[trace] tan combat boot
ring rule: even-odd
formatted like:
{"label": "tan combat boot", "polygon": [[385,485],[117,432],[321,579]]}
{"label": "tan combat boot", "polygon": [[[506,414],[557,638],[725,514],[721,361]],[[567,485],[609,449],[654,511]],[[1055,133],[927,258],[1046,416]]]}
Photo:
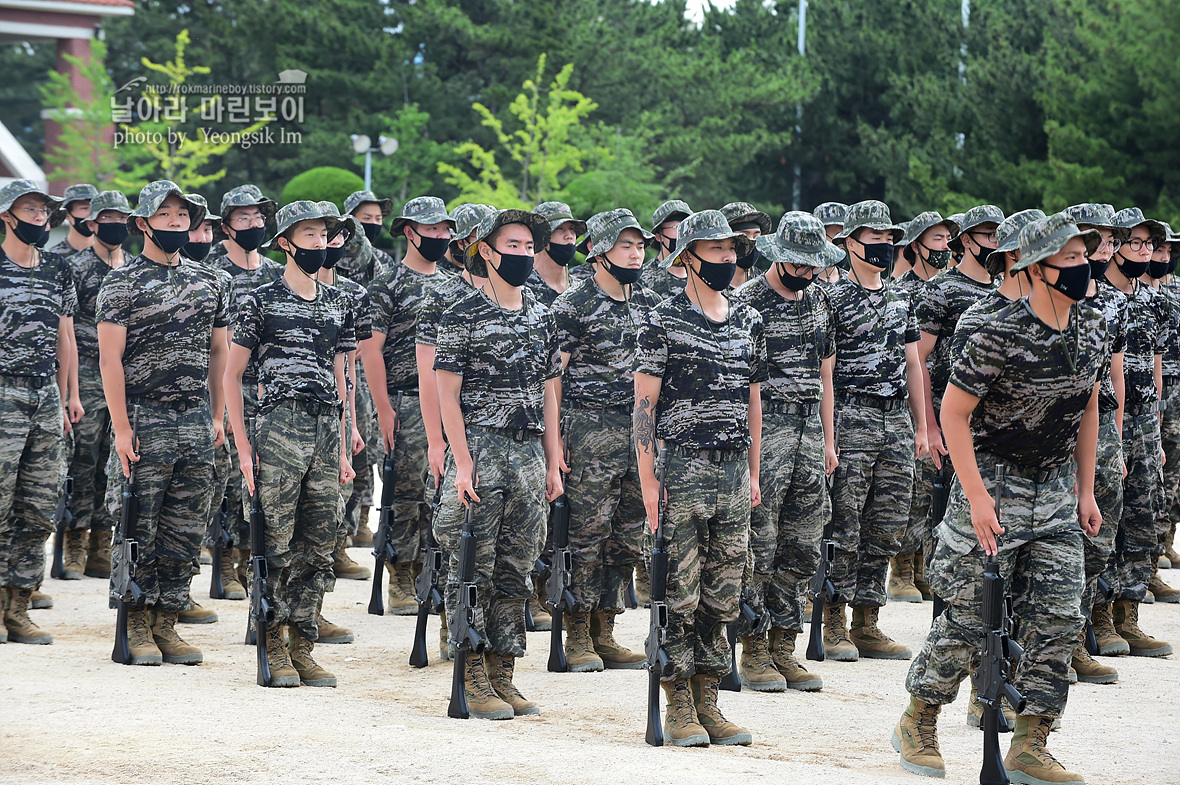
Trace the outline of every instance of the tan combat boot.
{"label": "tan combat boot", "polygon": [[908,648],[894,641],[881,631],[877,624],[880,608],[875,607],[853,608],[852,624],[849,637],[857,648],[860,656],[867,658],[884,659],[910,659],[913,655]]}
{"label": "tan combat boot", "polygon": [[224,594],[223,599],[230,600],[244,600],[247,595],[243,584],[238,581],[235,569],[233,550],[228,548],[221,551],[219,570],[220,570]]}
{"label": "tan combat boot", "polygon": [[148,609],[129,609],[127,625],[128,629],[128,640],[130,656],[129,665],[157,666],[162,664],[163,660],[162,653],[154,640],[151,628]]}
{"label": "tan combat boot", "polygon": [[552,617],[548,610],[544,600],[543,583],[538,579],[534,579],[534,591],[529,601],[529,608],[533,621],[535,631],[550,631],[552,627]]}
{"label": "tan combat boot", "polygon": [[447,615],[445,609],[439,613],[440,626],[439,641],[439,651],[441,660],[446,661],[452,661],[453,657],[449,641],[449,630],[447,620]]}
{"label": "tan combat boot", "polygon": [[219,620],[216,612],[210,609],[203,608],[200,604],[190,598],[190,607],[178,613],[178,619],[179,623],[188,624],[204,624],[215,623]]}
{"label": "tan combat boot", "polygon": [[635,652],[623,646],[616,641],[613,634],[618,611],[594,611],[590,617],[590,634],[593,644],[593,648],[600,658],[606,669],[643,669],[646,658],[645,653]]}
{"label": "tan combat boot", "polygon": [[1176,524],[1172,524],[1165,539],[1165,552],[1164,556],[1168,559],[1171,565],[1171,569],[1180,569],[1180,554],[1177,553],[1174,546],[1176,531]]}
{"label": "tan combat boot", "polygon": [[290,661],[292,666],[297,673],[301,684],[313,687],[337,687],[336,677],[318,664],[311,656],[316,643],[302,636],[296,625],[288,625],[288,634],[290,641]]}
{"label": "tan combat boot", "polygon": [[1077,674],[1077,680],[1083,683],[1104,684],[1112,684],[1118,682],[1119,677],[1117,669],[1097,662],[1085,648],[1085,632],[1083,631],[1080,637],[1079,644],[1074,650],[1071,667]]}
{"label": "tan combat boot", "polygon": [[786,680],[788,688],[803,691],[817,691],[823,688],[823,679],[817,675],[811,674],[795,656],[795,645],[798,632],[779,628],[771,628],[769,635],[769,649],[773,665]]}
{"label": "tan combat boot", "polygon": [[39,628],[31,619],[28,614],[31,602],[32,590],[15,588],[7,588],[8,602],[4,614],[4,625],[10,642],[39,645],[53,644],[53,637]]}
{"label": "tan combat boot", "polygon": [[386,609],[387,614],[398,616],[405,616],[416,615],[418,606],[412,585],[412,563],[407,562],[395,564],[386,564],[388,576],[388,581]]}
{"label": "tan combat boot", "polygon": [[1164,583],[1161,577],[1159,568],[1157,565],[1153,570],[1152,578],[1149,583],[1149,590],[1154,596],[1157,601],[1163,603],[1180,603],[1180,590],[1171,587]]}
{"label": "tan combat boot", "polygon": [[[199,557],[198,561],[199,565],[212,565],[212,556],[211,551],[209,548],[202,546],[199,553]],[[199,574],[199,568],[196,573]]]}
{"label": "tan combat boot", "polygon": [[772,661],[765,633],[740,637],[742,652],[738,670],[742,684],[755,691],[782,692],[787,688],[787,683]]}
{"label": "tan combat boot", "polygon": [[1129,600],[1119,600],[1114,603],[1113,616],[1116,631],[1127,642],[1132,656],[1160,657],[1172,655],[1172,647],[1167,642],[1153,638],[1143,631],[1138,625],[1139,603]]}
{"label": "tan combat boot", "polygon": [[919,553],[914,555],[914,584],[922,596],[923,601],[932,601],[934,598],[934,592],[925,578],[924,573],[925,557],[923,553]]}
{"label": "tan combat boot", "polygon": [[718,708],[719,677],[709,674],[695,674],[691,680],[691,689],[698,721],[705,729],[709,737],[710,744],[749,746],[752,742],[752,734],[747,730],[727,720]]}
{"label": "tan combat boot", "polygon": [[1046,748],[1047,738],[1053,723],[1053,718],[1021,715],[1017,717],[1011,746],[1004,760],[1004,766],[1012,782],[1028,785],[1038,785],[1052,783],[1056,785],[1084,785],[1084,778],[1079,774],[1067,771]]}
{"label": "tan combat boot", "polygon": [[110,561],[110,549],[112,537],[112,530],[105,528],[91,528],[88,541],[84,575],[104,579],[109,579],[111,566]]}
{"label": "tan combat boot", "polygon": [[892,600],[917,603],[923,601],[922,592],[914,585],[914,555],[900,555],[890,559],[890,575],[887,585],[887,597]]}
{"label": "tan combat boot", "polygon": [[694,703],[693,694],[688,680],[684,679],[672,682],[661,682],[666,698],[666,708],[664,728],[666,738],[674,747],[698,747],[709,746],[710,736],[704,727],[700,724]]}
{"label": "tan combat boot", "polygon": [[347,553],[345,537],[341,537],[337,541],[333,557],[332,570],[337,579],[367,580],[373,575],[370,569],[354,561]]}
{"label": "tan combat boot", "polygon": [[151,627],[152,638],[162,655],[163,661],[168,663],[192,665],[201,663],[203,659],[202,651],[184,641],[176,631],[175,627],[178,617],[176,612],[155,611],[154,616],[154,622]]}
{"label": "tan combat boot", "polygon": [[283,624],[269,624],[266,629],[267,659],[271,677],[270,682],[265,686],[278,688],[300,687],[300,682],[299,674],[292,665]]}
{"label": "tan combat boot", "polygon": [[646,563],[641,562],[636,565],[634,575],[634,579],[637,603],[641,607],[650,603],[650,578]]}
{"label": "tan combat boot", "polygon": [[937,721],[941,705],[926,704],[911,696],[909,704],[896,725],[890,741],[894,749],[899,752],[900,763],[907,771],[926,776],[938,778],[945,778],[945,765],[940,751],[937,734]]}
{"label": "tan combat boot", "polygon": [[575,673],[588,672],[599,672],[605,669],[604,659],[596,652],[590,633],[590,614],[585,612],[562,615],[565,628],[564,650],[569,672]]}
{"label": "tan combat boot", "polygon": [[[982,728],[982,720],[985,707],[977,698],[977,690],[973,683],[968,704],[967,725],[974,728]],[[1007,728],[1001,726],[1000,731],[1006,733],[1012,731],[1016,717],[1014,710],[1008,705],[1006,699],[1001,699],[1001,710],[1005,716]]]}
{"label": "tan combat boot", "polygon": [[352,630],[335,624],[325,618],[322,614],[323,599],[321,598],[316,619],[318,634],[317,643],[324,644],[349,644],[354,642],[355,636]]}
{"label": "tan combat boot", "polygon": [[858,648],[849,638],[844,603],[836,604],[828,603],[824,609],[824,622],[823,637],[826,659],[831,659],[837,661],[857,661],[859,657]]}
{"label": "tan combat boot", "polygon": [[85,570],[85,542],[88,530],[66,530],[63,535],[64,539],[63,546],[63,580],[81,580]]}
{"label": "tan combat boot", "polygon": [[249,587],[251,570],[250,561],[251,553],[249,548],[236,549],[236,556],[237,560],[236,571],[237,578],[240,584],[245,587]]}
{"label": "tan combat boot", "polygon": [[357,533],[352,536],[353,547],[369,548],[373,548],[373,533],[370,527],[369,519],[370,513],[370,507],[366,506],[360,506],[359,523]]}
{"label": "tan combat boot", "polygon": [[511,719],[515,716],[513,707],[497,695],[489,680],[482,654],[471,652],[466,653],[464,690],[470,716],[477,719],[500,720]]}
{"label": "tan combat boot", "polygon": [[31,591],[29,607],[32,609],[50,609],[54,607],[54,602],[51,596],[37,589]]}
{"label": "tan combat boot", "polygon": [[515,716],[536,715],[541,714],[541,708],[533,702],[526,700],[513,682],[515,657],[510,655],[500,655],[489,651],[485,655],[485,664],[491,686],[495,694],[511,706]]}
{"label": "tan combat boot", "polygon": [[1108,603],[1101,603],[1093,606],[1091,616],[1092,625],[1100,656],[1111,656],[1126,655],[1130,653],[1130,646],[1117,632],[1114,625],[1112,615],[1112,605]]}

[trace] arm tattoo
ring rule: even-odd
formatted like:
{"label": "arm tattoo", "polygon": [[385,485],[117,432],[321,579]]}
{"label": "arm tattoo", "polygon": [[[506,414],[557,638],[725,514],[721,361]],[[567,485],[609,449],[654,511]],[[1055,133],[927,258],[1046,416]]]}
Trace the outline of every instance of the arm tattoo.
{"label": "arm tattoo", "polygon": [[633,427],[635,431],[638,446],[643,454],[653,454],[657,453],[656,440],[656,426],[652,407],[649,396],[645,396],[637,402],[633,415]]}

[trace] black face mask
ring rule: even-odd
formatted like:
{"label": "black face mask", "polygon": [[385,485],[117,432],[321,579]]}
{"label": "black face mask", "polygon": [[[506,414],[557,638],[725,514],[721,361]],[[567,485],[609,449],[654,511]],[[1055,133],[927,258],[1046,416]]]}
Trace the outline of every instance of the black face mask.
{"label": "black face mask", "polygon": [[326,257],[326,249],[309,249],[301,248],[291,243],[290,247],[294,250],[285,251],[291,255],[296,265],[309,277],[313,276],[323,267]]}
{"label": "black face mask", "polygon": [[737,258],[736,265],[744,270],[748,270],[754,266],[761,257],[761,253],[755,248],[747,254]]}
{"label": "black face mask", "polygon": [[638,281],[642,272],[641,268],[622,267],[614,264],[604,253],[600,258],[606,262],[608,271],[621,285],[632,285]]}
{"label": "black face mask", "polygon": [[[677,238],[667,238],[663,235],[657,235],[662,246],[665,250],[667,254],[671,254],[675,252],[677,245]],[[668,241],[664,242],[666,238]]]}
{"label": "black face mask", "polygon": [[127,240],[129,232],[125,222],[117,223],[99,223],[96,233],[97,239],[104,244],[111,247],[120,246]]}
{"label": "black face mask", "polygon": [[888,269],[893,260],[894,252],[894,246],[889,243],[874,243],[872,244],[862,244],[864,254],[863,261],[871,266],[881,270]]}
{"label": "black face mask", "polygon": [[1092,258],[1088,259],[1091,270],[1091,277],[1096,280],[1103,279],[1110,264],[1110,260],[1098,260]]}
{"label": "black face mask", "polygon": [[1041,266],[1058,271],[1057,281],[1053,283],[1046,282],[1049,287],[1057,290],[1073,301],[1080,301],[1085,298],[1090,280],[1090,265],[1079,265],[1071,267],[1056,267],[1045,263]]}
{"label": "black face mask", "polygon": [[786,288],[794,292],[801,292],[809,286],[816,280],[816,276],[809,278],[794,275],[788,272],[784,264],[778,264],[776,267],[780,280]]}
{"label": "black face mask", "polygon": [[1120,272],[1127,278],[1131,280],[1137,279],[1147,272],[1149,262],[1135,262],[1127,260],[1120,256],[1117,261],[1117,266]]}
{"label": "black face mask", "polygon": [[153,230],[147,236],[163,253],[170,256],[177,253],[182,247],[188,243],[189,233],[187,230]]}
{"label": "black face mask", "polygon": [[261,246],[265,235],[265,226],[261,227],[253,227],[241,230],[235,230],[235,236],[231,239],[244,250],[248,252],[254,251]]}
{"label": "black face mask", "polygon": [[533,269],[534,257],[530,255],[518,254],[503,254],[496,251],[500,258],[499,265],[495,268],[500,277],[510,286],[517,287],[523,286]]}
{"label": "black face mask", "polygon": [[371,243],[375,242],[382,233],[383,225],[380,223],[361,223],[361,226],[367,239]]}
{"label": "black face mask", "polygon": [[15,227],[8,227],[18,240],[27,245],[43,246],[48,237],[49,232],[47,225],[37,225],[22,220],[14,216],[16,223]]}
{"label": "black face mask", "polygon": [[561,266],[565,267],[574,259],[575,253],[575,245],[571,244],[558,244],[550,243],[547,250],[548,254],[552,260]]}
{"label": "black face mask", "polygon": [[991,253],[996,250],[996,246],[987,246],[980,242],[975,233],[970,233],[972,238],[980,248],[977,260],[981,262]]}
{"label": "black face mask", "polygon": [[1171,261],[1165,261],[1161,262],[1149,261],[1147,273],[1153,279],[1159,279],[1170,274],[1171,270]]}
{"label": "black face mask", "polygon": [[82,237],[90,237],[93,233],[85,219],[71,218],[71,224],[76,232],[77,231]]}
{"label": "black face mask", "polygon": [[419,235],[419,241],[416,245],[411,239],[409,241],[423,258],[429,262],[434,263],[444,258],[449,247],[450,242],[450,238],[443,238],[427,237]]}
{"label": "black face mask", "polygon": [[331,269],[335,267],[344,254],[345,249],[344,244],[340,246],[334,247],[329,246],[325,250],[325,259],[322,266],[327,269]]}
{"label": "black face mask", "polygon": [[701,263],[700,271],[696,273],[710,288],[716,291],[725,291],[732,281],[737,266],[735,262],[723,263],[716,263],[707,261],[690,252],[689,253]]}
{"label": "black face mask", "polygon": [[208,254],[211,247],[211,242],[190,242],[183,246],[180,250],[181,255],[190,260],[200,262],[204,260]]}
{"label": "black face mask", "polygon": [[453,243],[450,247],[450,259],[455,266],[461,269],[465,269],[465,262],[466,248],[462,248],[457,244]]}
{"label": "black face mask", "polygon": [[1169,274],[1174,274],[1180,264],[1180,256],[1176,256],[1178,257],[1172,259],[1169,264]]}

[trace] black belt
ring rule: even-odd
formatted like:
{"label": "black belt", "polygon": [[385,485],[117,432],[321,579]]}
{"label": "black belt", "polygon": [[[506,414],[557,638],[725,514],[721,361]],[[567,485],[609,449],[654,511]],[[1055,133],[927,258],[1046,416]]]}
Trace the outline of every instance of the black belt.
{"label": "black belt", "polygon": [[674,444],[670,446],[674,452],[685,457],[698,458],[716,464],[732,462],[744,458],[748,450],[704,449],[696,449]]}
{"label": "black belt", "polygon": [[264,416],[275,409],[280,408],[290,408],[314,417],[323,416],[329,416],[340,417],[342,413],[342,406],[341,402],[327,403],[322,401],[307,399],[286,398],[272,403],[268,402],[259,408],[259,413]]}
{"label": "black belt", "polygon": [[1168,388],[1173,386],[1180,382],[1180,376],[1172,375],[1165,375],[1162,380],[1164,388]]}
{"label": "black belt", "polygon": [[602,406],[580,401],[575,399],[566,399],[565,403],[569,408],[579,410],[607,412],[615,413],[630,414],[632,410],[632,403]]}
{"label": "black belt", "polygon": [[196,409],[209,404],[205,399],[190,399],[175,401],[163,401],[140,395],[128,395],[126,399],[126,405],[140,405],[155,408],[162,408],[184,413],[183,412]]}
{"label": "black belt", "polygon": [[1115,423],[1117,410],[1099,411],[1099,424]]}
{"label": "black belt", "polygon": [[814,415],[819,409],[819,401],[801,402],[793,402],[775,401],[763,399],[761,405],[763,414],[776,414],[805,417]]}
{"label": "black belt", "polygon": [[541,438],[542,434],[527,428],[506,428],[476,425],[474,427],[509,437],[518,443],[522,443],[535,440]]}
{"label": "black belt", "polygon": [[839,402],[865,406],[887,412],[902,408],[907,405],[907,399],[905,395],[890,397],[885,397],[848,392],[841,392],[836,395]]}
{"label": "black belt", "polygon": [[416,389],[388,389],[387,391],[391,400],[396,398],[396,394],[400,393],[406,397],[418,397],[420,392]]}
{"label": "black belt", "polygon": [[990,454],[980,453],[976,458],[981,467],[994,469],[996,463],[1002,463],[1006,473],[1031,481],[1037,484],[1043,484],[1064,477],[1076,474],[1077,466],[1073,461],[1067,461],[1059,466],[1051,469],[1039,469],[1032,467],[1020,467],[1009,461]]}
{"label": "black belt", "polygon": [[1131,417],[1137,417],[1150,414],[1154,414],[1158,412],[1158,403],[1152,401],[1152,403],[1137,405],[1126,405],[1124,408],[1124,416]]}
{"label": "black belt", "polygon": [[7,385],[37,389],[43,388],[55,380],[56,376],[28,376],[4,374],[0,376],[0,382]]}

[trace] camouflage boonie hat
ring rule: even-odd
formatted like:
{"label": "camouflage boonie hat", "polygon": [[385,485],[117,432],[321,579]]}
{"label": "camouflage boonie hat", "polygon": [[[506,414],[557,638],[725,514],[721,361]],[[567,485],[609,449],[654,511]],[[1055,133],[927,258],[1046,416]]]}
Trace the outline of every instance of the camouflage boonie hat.
{"label": "camouflage boonie hat", "polygon": [[29,194],[36,194],[45,198],[47,202],[47,207],[52,215],[60,206],[60,202],[38,186],[30,179],[15,180],[0,188],[0,213],[8,211],[16,200],[22,196]]}
{"label": "camouflage boonie hat", "polygon": [[843,228],[834,240],[844,240],[857,230],[863,228],[868,228],[878,231],[888,231],[892,233],[894,243],[898,242],[904,234],[904,230],[892,222],[888,206],[878,200],[864,200],[850,206],[847,211]]}
{"label": "camouflage boonie hat", "polygon": [[588,256],[591,255],[590,244],[595,248],[594,254],[599,255],[613,248],[623,230],[632,228],[640,232],[646,248],[655,242],[654,235],[642,229],[639,223],[631,211],[625,208],[618,208],[613,210],[597,213],[587,221],[588,234],[577,247],[578,251]]}
{"label": "camouflage boonie hat", "polygon": [[1101,235],[1094,229],[1080,231],[1073,219],[1063,213],[1056,213],[1047,217],[1034,221],[1020,230],[1019,243],[1022,258],[1012,267],[1012,272],[1023,270],[1034,264],[1045,260],[1060,252],[1070,240],[1076,237],[1082,237],[1085,241],[1088,254],[1092,254],[1101,244]]}
{"label": "camouflage boonie hat", "polygon": [[246,184],[234,188],[224,194],[221,201],[220,210],[220,216],[227,216],[236,208],[252,206],[258,206],[268,224],[275,217],[278,207],[275,201],[264,196],[258,187],[252,184]]}
{"label": "camouflage boonie hat", "polygon": [[1117,212],[1114,216],[1114,230],[1116,237],[1122,241],[1127,239],[1134,228],[1141,225],[1146,225],[1150,233],[1151,238],[1155,240],[1158,245],[1166,240],[1167,230],[1162,222],[1146,218],[1140,208],[1132,207]]}
{"label": "camouflage boonie hat", "polygon": [[421,196],[406,202],[401,211],[400,215],[391,222],[390,229],[390,234],[396,237],[400,235],[403,227],[409,223],[416,223],[424,225],[434,225],[447,222],[453,230],[456,222],[447,211],[444,203],[440,198],[431,196]]}
{"label": "camouflage boonie hat", "polygon": [[1068,207],[1062,212],[1074,220],[1076,224],[1111,229],[1115,229],[1115,212],[1112,205],[1096,203],[1083,203]]}
{"label": "camouflage boonie hat", "polygon": [[321,203],[308,200],[298,200],[282,207],[278,212],[276,217],[277,223],[276,233],[262,249],[268,251],[281,251],[276,244],[277,239],[285,232],[299,222],[319,219],[325,221],[329,239],[344,225],[343,219],[328,212]]}
{"label": "camouflage boonie hat", "polygon": [[157,180],[146,185],[142,188],[139,197],[137,207],[128,215],[127,222],[129,233],[134,236],[143,234],[136,224],[136,218],[142,217],[146,220],[156,214],[162,204],[169,195],[177,195],[188,207],[190,219],[189,232],[194,227],[199,227],[205,216],[205,207],[194,201],[187,195],[173,182],[169,180]]}
{"label": "camouflage boonie hat", "polygon": [[487,216],[495,213],[496,209],[490,205],[477,203],[467,203],[455,208],[451,214],[455,222],[455,227],[453,231],[453,238],[450,244],[451,249],[455,252],[461,252],[457,244],[459,240],[468,238],[478,227],[481,221]]}
{"label": "camouflage boonie hat", "polygon": [[378,204],[381,211],[383,220],[393,212],[393,204],[391,199],[387,198],[379,198],[370,190],[355,191],[345,199],[344,206],[344,214],[351,215],[358,206],[364,203],[370,202]]}
{"label": "camouflage boonie hat", "polygon": [[1022,229],[1033,222],[1046,218],[1046,214],[1040,209],[1026,209],[1013,214],[999,224],[996,231],[997,237],[997,248],[983,260],[983,265],[989,274],[994,277],[1004,272],[1004,263],[1005,253],[1017,250],[1019,246],[1019,236]]}
{"label": "camouflage boonie hat", "polygon": [[122,213],[125,217],[133,211],[126,197],[122,192],[114,190],[107,190],[96,194],[90,198],[90,211],[84,220],[96,221],[103,211],[112,210]]}
{"label": "camouflage boonie hat", "polygon": [[743,202],[735,202],[724,205],[720,210],[733,229],[734,224],[757,223],[762,235],[769,235],[772,231],[772,222],[770,216],[764,212],[756,210],[751,204]]}
{"label": "camouflage boonie hat", "polygon": [[955,213],[948,216],[948,220],[953,221],[959,229],[960,234],[962,230],[962,223],[966,213]]}
{"label": "camouflage boonie hat", "polygon": [[582,236],[587,230],[587,222],[576,219],[572,216],[572,211],[568,205],[560,202],[548,201],[537,205],[533,211],[548,220],[550,224],[551,233],[566,224],[571,224],[576,236]]}
{"label": "camouflage boonie hat", "polygon": [[909,221],[902,221],[897,224],[898,228],[902,230],[903,236],[897,239],[894,243],[895,248],[900,248],[906,245],[906,241],[905,234],[908,233],[908,228],[911,222]]}
{"label": "camouflage boonie hat", "polygon": [[186,198],[205,209],[205,213],[203,217],[202,221],[210,221],[213,225],[214,231],[221,223],[221,215],[210,213],[208,210],[207,200],[202,195],[194,193],[192,194],[186,194]]}
{"label": "camouflage boonie hat", "polygon": [[919,214],[905,225],[905,232],[900,244],[907,246],[917,241],[925,231],[940,224],[946,225],[950,231],[952,241],[960,232],[959,226],[956,222],[944,218],[936,211],[930,211]]}
{"label": "camouflage boonie hat", "polygon": [[95,186],[87,183],[78,183],[67,187],[60,201],[60,206],[50,217],[50,227],[55,228],[63,223],[67,216],[70,204],[75,201],[86,201],[94,198],[99,192]]}
{"label": "camouflage boonie hat", "polygon": [[738,257],[746,255],[754,246],[754,241],[745,235],[730,229],[729,224],[724,215],[719,210],[705,210],[688,215],[680,224],[676,250],[659,262],[661,268],[670,267],[680,259],[681,254],[695,242],[703,240],[735,239]]}
{"label": "camouflage boonie hat", "polygon": [[489,213],[481,220],[476,230],[476,238],[468,247],[466,251],[467,256],[466,263],[467,270],[475,277],[487,277],[486,262],[478,252],[479,245],[497,229],[510,224],[523,224],[532,232],[534,247],[534,255],[548,245],[551,234],[548,221],[537,213],[518,209],[507,209]]}
{"label": "camouflage boonie hat", "polygon": [[348,231],[350,236],[361,230],[359,224],[352,215],[342,216],[340,211],[336,204],[329,200],[321,200],[317,204],[324,212],[325,217],[337,218],[340,221],[335,231],[329,231],[329,241],[333,239],[340,231]]}
{"label": "camouflage boonie hat", "polygon": [[845,222],[848,210],[848,206],[842,203],[836,202],[824,202],[813,209],[812,215],[819,220],[824,226],[833,225],[843,226]]}
{"label": "camouflage boonie hat", "polygon": [[677,219],[682,220],[692,213],[692,209],[683,200],[669,200],[657,207],[652,216],[652,232],[656,230],[664,223]]}
{"label": "camouflage boonie hat", "polygon": [[961,253],[963,249],[961,237],[971,230],[984,223],[991,222],[998,224],[1002,222],[1005,218],[1004,212],[994,205],[979,205],[968,210],[957,222],[959,227],[958,236],[952,240],[950,245],[953,250]]}
{"label": "camouflage boonie hat", "polygon": [[771,235],[764,235],[755,240],[758,249],[770,262],[809,266],[822,269],[836,265],[845,255],[844,251],[827,241],[823,222],[813,215],[802,211],[790,211],[781,218],[777,231]]}

